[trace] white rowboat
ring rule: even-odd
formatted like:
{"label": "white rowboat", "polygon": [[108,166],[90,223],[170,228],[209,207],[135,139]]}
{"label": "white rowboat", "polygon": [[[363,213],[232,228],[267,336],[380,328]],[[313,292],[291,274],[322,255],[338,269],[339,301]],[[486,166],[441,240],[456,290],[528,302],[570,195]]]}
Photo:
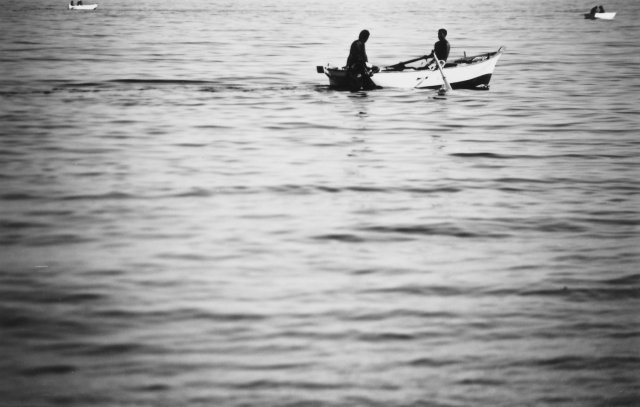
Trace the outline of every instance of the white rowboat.
{"label": "white rowboat", "polygon": [[605,13],[597,13],[593,14],[587,13],[584,15],[586,19],[598,19],[609,20],[613,20],[616,14],[616,12],[607,12]]}
{"label": "white rowboat", "polygon": [[98,6],[98,4],[77,5],[75,5],[73,6],[69,4],[68,7],[69,10],[95,10]]}
{"label": "white rowboat", "polygon": [[[443,71],[448,81],[453,89],[488,89],[488,85],[496,65],[505,48],[501,46],[498,51],[458,59],[445,65]],[[442,75],[437,68],[433,70],[409,67],[402,70],[396,70],[391,67],[387,67],[372,75],[371,79],[376,86],[384,88],[427,89],[438,89],[444,84]],[[317,67],[317,72],[325,74],[329,79],[330,87],[337,89],[350,89],[350,78],[345,68],[339,68],[328,65]]]}

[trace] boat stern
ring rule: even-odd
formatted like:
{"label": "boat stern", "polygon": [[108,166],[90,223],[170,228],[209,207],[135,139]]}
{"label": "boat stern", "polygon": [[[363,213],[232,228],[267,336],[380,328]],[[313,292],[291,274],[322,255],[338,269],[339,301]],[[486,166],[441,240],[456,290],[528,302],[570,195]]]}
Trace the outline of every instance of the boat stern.
{"label": "boat stern", "polygon": [[349,82],[346,70],[343,68],[334,67],[329,64],[325,66],[316,66],[317,73],[321,74],[325,74],[329,79],[329,87],[336,89],[349,89]]}

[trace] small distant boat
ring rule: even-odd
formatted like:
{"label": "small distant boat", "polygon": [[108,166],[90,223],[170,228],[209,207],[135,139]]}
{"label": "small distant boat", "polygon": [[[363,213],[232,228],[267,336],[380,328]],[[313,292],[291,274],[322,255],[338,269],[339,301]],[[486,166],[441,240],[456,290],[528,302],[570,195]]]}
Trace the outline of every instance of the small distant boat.
{"label": "small distant boat", "polygon": [[616,14],[616,12],[606,12],[604,13],[594,13],[596,14],[586,13],[584,15],[585,19],[598,19],[609,20],[613,20]]}
{"label": "small distant boat", "polygon": [[68,7],[69,10],[95,10],[98,6],[98,4],[77,5],[73,5],[69,4]]}
{"label": "small distant boat", "polygon": [[[452,62],[447,62],[443,68],[444,74],[453,89],[487,89],[494,69],[505,48],[501,46],[497,51],[458,59]],[[391,67],[387,67],[374,74],[371,79],[375,85],[383,88],[428,89],[437,89],[444,85],[443,77],[437,69],[433,70],[408,67],[401,70],[396,70]],[[328,77],[331,89],[350,89],[350,80],[345,68],[328,66],[317,66],[317,73],[323,73]]]}

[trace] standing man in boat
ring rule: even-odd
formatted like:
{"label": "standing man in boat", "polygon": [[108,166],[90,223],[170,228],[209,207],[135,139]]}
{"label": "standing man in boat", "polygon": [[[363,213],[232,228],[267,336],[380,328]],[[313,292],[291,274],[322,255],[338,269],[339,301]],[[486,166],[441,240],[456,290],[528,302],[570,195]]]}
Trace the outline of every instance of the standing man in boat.
{"label": "standing man in boat", "polygon": [[350,51],[347,61],[347,73],[350,79],[351,88],[354,90],[358,90],[362,88],[366,90],[375,88],[375,85],[370,78],[371,75],[367,66],[368,58],[366,52],[365,44],[369,38],[370,34],[368,30],[362,30],[359,35],[359,38],[351,44]]}
{"label": "standing man in boat", "polygon": [[[445,64],[450,52],[450,45],[446,38],[447,34],[447,30],[443,28],[438,30],[438,36],[439,40],[434,44],[434,48],[432,52],[429,56],[433,57],[445,62]],[[435,64],[435,61],[432,61],[429,65]]]}

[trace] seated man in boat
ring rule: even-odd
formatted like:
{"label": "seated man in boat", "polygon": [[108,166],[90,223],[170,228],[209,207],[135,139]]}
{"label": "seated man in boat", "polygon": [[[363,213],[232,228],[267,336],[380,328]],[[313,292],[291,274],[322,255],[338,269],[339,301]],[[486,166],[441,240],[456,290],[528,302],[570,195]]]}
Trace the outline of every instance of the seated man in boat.
{"label": "seated man in boat", "polygon": [[605,10],[601,4],[598,9],[598,13],[605,13]]}
{"label": "seated man in boat", "polygon": [[78,0],[77,5],[80,6],[82,5],[82,0]]}
{"label": "seated man in boat", "polygon": [[590,11],[590,13],[588,13],[592,16],[596,16],[595,15],[598,11],[598,6],[594,6]]}
{"label": "seated man in boat", "polygon": [[70,2],[70,6],[74,6],[75,5],[73,0],[71,1]]}
{"label": "seated man in boat", "polygon": [[347,72],[350,78],[351,86],[354,90],[359,90],[360,88],[369,89],[375,88],[375,85],[370,78],[371,74],[367,66],[368,60],[365,45],[370,35],[369,30],[362,30],[359,35],[359,38],[351,44],[350,51],[347,61]]}
{"label": "seated man in boat", "polygon": [[[434,48],[431,54],[427,56],[437,58],[441,61],[444,61],[443,66],[448,58],[450,51],[450,44],[446,39],[447,33],[447,29],[441,28],[438,32],[438,36],[439,40],[434,44]],[[433,60],[425,66],[430,69],[435,68],[435,61]]]}

